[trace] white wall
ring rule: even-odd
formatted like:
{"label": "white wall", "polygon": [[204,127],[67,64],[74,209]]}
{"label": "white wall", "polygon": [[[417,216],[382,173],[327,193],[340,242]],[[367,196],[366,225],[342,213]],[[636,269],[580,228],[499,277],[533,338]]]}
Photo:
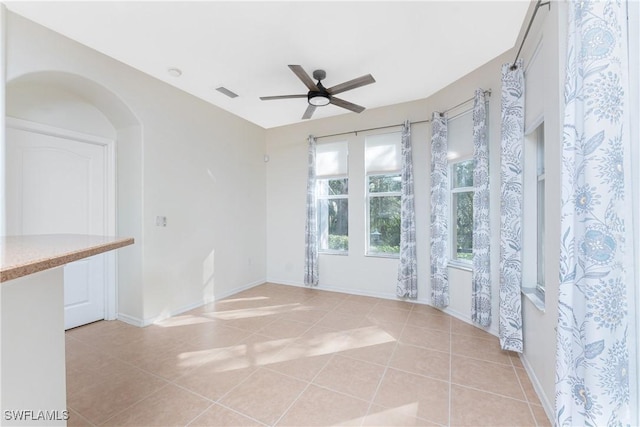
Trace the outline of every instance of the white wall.
{"label": "white wall", "polygon": [[[120,251],[119,287],[119,310],[122,318],[134,323],[146,324],[161,316],[183,310],[264,281],[266,268],[265,191],[265,165],[263,161],[265,131],[261,128],[14,14],[8,13],[7,32],[7,84],[34,73],[55,73],[78,76],[104,89],[101,99],[93,99],[89,93],[85,101],[99,109],[115,129],[118,157],[118,234],[136,237],[136,244],[131,248]],[[91,129],[103,129],[87,104],[82,108],[63,96],[56,96],[75,117],[92,117]],[[156,216],[167,216],[167,228],[155,226]],[[111,107],[120,104],[130,111],[126,114]],[[66,120],[61,117],[55,117],[58,126]],[[40,111],[41,118],[55,115]],[[85,123],[67,124],[67,126],[87,126]],[[22,110],[17,102],[15,110]]]}

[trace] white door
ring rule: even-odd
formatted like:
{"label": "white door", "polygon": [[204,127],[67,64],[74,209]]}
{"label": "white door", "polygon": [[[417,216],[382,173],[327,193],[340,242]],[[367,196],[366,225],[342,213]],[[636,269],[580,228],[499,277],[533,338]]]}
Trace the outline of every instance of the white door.
{"label": "white door", "polygon": [[[8,235],[57,234],[62,233],[104,235],[108,232],[107,195],[107,146],[65,136],[63,129],[55,135],[41,133],[31,130],[12,128],[8,126],[6,130],[6,204],[7,216],[6,231]],[[65,329],[67,329],[105,318],[106,253],[68,264],[64,268]]]}

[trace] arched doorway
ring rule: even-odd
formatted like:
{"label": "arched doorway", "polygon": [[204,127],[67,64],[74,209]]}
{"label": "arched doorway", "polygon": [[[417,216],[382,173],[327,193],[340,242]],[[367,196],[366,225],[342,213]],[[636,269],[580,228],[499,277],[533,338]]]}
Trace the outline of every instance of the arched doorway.
{"label": "arched doorway", "polygon": [[[38,72],[19,77],[9,82],[6,87],[6,234],[89,234],[114,235],[122,233],[119,219],[117,182],[131,180],[136,174],[118,167],[116,161],[116,145],[123,144],[141,145],[138,119],[115,94],[98,84],[78,75],[59,72]],[[97,320],[116,318],[118,301],[118,265],[127,260],[117,259],[113,252],[66,265],[65,270],[65,325],[67,329]],[[124,162],[134,169],[137,165]],[[139,234],[127,229],[127,234]],[[125,274],[132,268],[124,268]]]}

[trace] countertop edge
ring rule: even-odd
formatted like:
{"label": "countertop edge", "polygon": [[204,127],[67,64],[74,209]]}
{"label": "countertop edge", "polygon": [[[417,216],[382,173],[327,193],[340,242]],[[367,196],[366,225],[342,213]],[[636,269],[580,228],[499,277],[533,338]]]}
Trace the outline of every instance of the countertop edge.
{"label": "countertop edge", "polygon": [[121,248],[133,244],[134,238],[124,238],[113,242],[91,246],[78,250],[65,253],[55,257],[35,260],[25,264],[8,267],[0,272],[0,282],[4,282],[56,267],[85,258],[109,251]]}

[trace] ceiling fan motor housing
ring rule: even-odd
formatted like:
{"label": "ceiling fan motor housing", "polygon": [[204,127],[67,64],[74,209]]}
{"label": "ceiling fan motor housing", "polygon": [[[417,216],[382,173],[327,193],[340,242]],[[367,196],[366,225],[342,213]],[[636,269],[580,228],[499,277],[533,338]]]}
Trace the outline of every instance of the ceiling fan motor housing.
{"label": "ceiling fan motor housing", "polygon": [[[310,105],[319,106],[324,106],[329,104],[331,100],[331,96],[328,91],[322,85],[319,80],[316,85],[319,91],[314,91],[312,90],[308,92],[307,98]],[[316,77],[317,69],[314,73],[314,77]]]}

